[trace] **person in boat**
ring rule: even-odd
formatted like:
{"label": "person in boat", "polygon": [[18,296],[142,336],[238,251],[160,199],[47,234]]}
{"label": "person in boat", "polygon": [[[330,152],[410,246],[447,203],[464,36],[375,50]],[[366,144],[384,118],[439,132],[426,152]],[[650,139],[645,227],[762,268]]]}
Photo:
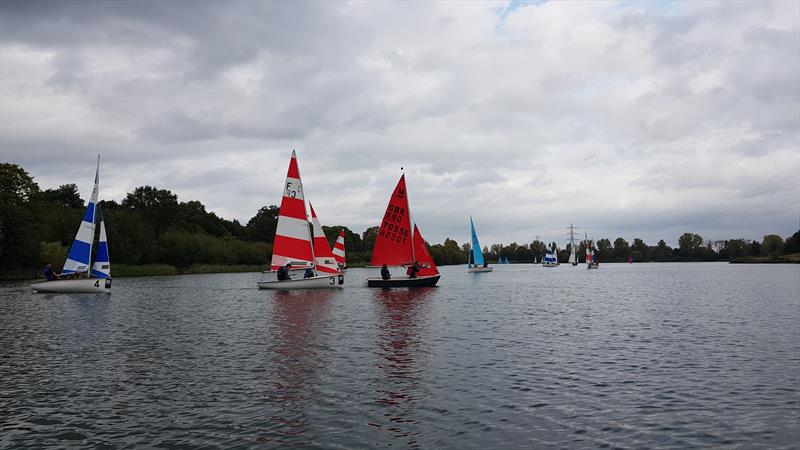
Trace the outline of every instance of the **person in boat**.
{"label": "person in boat", "polygon": [[304,274],[304,279],[307,278],[311,278],[315,276],[314,270],[313,269],[313,265],[312,267],[306,268]]}
{"label": "person in boat", "polygon": [[291,278],[289,274],[290,263],[287,263],[286,265],[279,268],[277,272],[277,277],[278,281],[284,281],[291,280]]}
{"label": "person in boat", "polygon": [[388,280],[391,278],[391,274],[386,263],[381,268],[381,278],[384,280]]}
{"label": "person in boat", "polygon": [[419,264],[416,260],[413,265],[409,266],[407,270],[407,274],[409,278],[416,278],[420,268]]}
{"label": "person in boat", "polygon": [[59,275],[55,273],[52,269],[52,264],[48,261],[42,271],[43,274],[46,279],[46,281],[52,281],[60,279]]}

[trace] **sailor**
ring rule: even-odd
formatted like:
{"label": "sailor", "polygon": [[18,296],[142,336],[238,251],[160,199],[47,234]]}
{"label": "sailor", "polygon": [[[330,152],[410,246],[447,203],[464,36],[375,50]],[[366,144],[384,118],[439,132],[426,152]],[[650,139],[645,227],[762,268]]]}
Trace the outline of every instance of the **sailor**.
{"label": "sailor", "polygon": [[50,262],[47,262],[45,266],[42,271],[43,274],[47,281],[51,281],[60,279],[60,277],[52,270],[52,266]]}
{"label": "sailor", "polygon": [[314,270],[313,269],[313,265],[312,267],[306,268],[304,274],[304,278],[310,278],[315,276]]}
{"label": "sailor", "polygon": [[407,270],[407,275],[411,278],[416,278],[420,268],[419,262],[415,261],[413,265],[410,266]]}
{"label": "sailor", "polygon": [[282,281],[291,280],[291,278],[289,274],[290,263],[287,263],[286,265],[279,268],[277,272],[277,277],[278,281]]}
{"label": "sailor", "polygon": [[381,278],[384,280],[388,280],[391,278],[391,274],[386,263],[381,268]]}

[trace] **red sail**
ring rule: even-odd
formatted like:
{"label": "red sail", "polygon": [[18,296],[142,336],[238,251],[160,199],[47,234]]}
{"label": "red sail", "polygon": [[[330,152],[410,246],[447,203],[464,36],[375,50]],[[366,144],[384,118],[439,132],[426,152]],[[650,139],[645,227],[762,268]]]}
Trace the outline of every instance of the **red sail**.
{"label": "red sail", "polygon": [[424,240],[416,225],[414,225],[414,234],[413,238],[415,254],[417,261],[419,262],[420,268],[417,276],[428,276],[437,275],[439,272],[428,250]]}
{"label": "red sail", "polygon": [[294,268],[311,267],[314,260],[313,255],[311,238],[306,211],[304,195],[295,152],[293,150],[288,170],[281,203],[270,269],[274,271],[288,263]]}
{"label": "red sail", "polygon": [[371,266],[381,266],[385,264],[392,266],[397,266],[413,262],[413,256],[409,214],[405,180],[403,175],[396,186],[388,205],[375,240],[371,262]]}

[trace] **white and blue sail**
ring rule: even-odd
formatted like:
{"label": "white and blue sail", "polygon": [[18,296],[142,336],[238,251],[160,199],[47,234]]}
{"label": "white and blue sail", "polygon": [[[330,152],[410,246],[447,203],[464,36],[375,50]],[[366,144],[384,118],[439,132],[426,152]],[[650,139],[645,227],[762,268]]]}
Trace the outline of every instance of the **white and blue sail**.
{"label": "white and blue sail", "polygon": [[484,258],[482,254],[481,249],[475,229],[472,217],[470,216],[471,235],[472,241],[471,263],[476,266],[483,266],[485,263]]}
{"label": "white and blue sail", "polygon": [[110,278],[110,264],[107,239],[102,213],[98,204],[99,229],[100,227],[98,244],[94,262],[91,273],[94,277],[103,279]]}
{"label": "white and blue sail", "polygon": [[99,154],[98,159],[93,191],[85,211],[78,231],[70,249],[65,263],[62,272],[66,274],[80,272],[90,273],[90,263],[95,230],[95,211],[98,195],[99,167]]}

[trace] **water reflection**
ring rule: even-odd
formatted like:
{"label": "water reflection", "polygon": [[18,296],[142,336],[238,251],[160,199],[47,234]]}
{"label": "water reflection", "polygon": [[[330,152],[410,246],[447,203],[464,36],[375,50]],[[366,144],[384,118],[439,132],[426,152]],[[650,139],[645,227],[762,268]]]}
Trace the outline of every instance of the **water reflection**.
{"label": "water reflection", "polygon": [[280,444],[309,445],[313,427],[306,413],[314,404],[315,398],[319,398],[315,374],[324,363],[324,353],[319,350],[325,345],[320,326],[324,322],[329,313],[333,291],[321,290],[319,291],[277,291],[274,295],[272,320],[274,333],[269,344],[271,351],[271,385],[267,399],[272,405],[269,410],[279,412],[269,417],[265,432],[257,438],[258,442],[267,442]]}
{"label": "water reflection", "polygon": [[408,447],[416,447],[420,445],[416,428],[415,410],[417,402],[426,396],[425,388],[422,384],[423,365],[426,354],[422,337],[425,329],[426,309],[435,288],[393,290],[387,289],[374,290],[373,296],[379,306],[378,365],[385,375],[378,385],[376,402],[385,407],[382,415],[389,422],[384,424],[370,424],[390,433],[393,438],[404,440],[399,444]]}

